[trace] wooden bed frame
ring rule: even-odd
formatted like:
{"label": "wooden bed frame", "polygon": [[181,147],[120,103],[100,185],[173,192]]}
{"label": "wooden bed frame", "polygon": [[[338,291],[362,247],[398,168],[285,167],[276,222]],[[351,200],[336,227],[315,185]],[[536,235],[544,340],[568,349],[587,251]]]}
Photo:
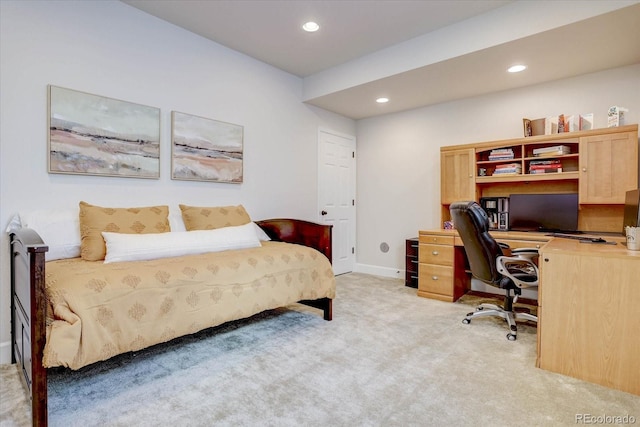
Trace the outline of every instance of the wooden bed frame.
{"label": "wooden bed frame", "polygon": [[[21,378],[31,401],[33,426],[46,426],[48,421],[47,398],[47,370],[42,364],[46,335],[45,254],[49,248],[33,229],[21,229],[11,233],[11,296],[12,363],[17,363],[22,373]],[[269,236],[272,240],[305,245],[316,249],[325,255],[332,262],[332,226],[292,219],[271,219],[256,222]],[[332,320],[332,300],[328,298],[321,298],[316,300],[302,300],[301,303],[323,310],[324,320]]]}

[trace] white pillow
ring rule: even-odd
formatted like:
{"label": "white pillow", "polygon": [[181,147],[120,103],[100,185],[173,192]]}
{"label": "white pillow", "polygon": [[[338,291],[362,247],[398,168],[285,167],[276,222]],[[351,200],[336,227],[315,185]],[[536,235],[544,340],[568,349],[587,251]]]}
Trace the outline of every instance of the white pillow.
{"label": "white pillow", "polygon": [[265,231],[258,225],[254,222],[252,223],[256,226],[255,227],[256,234],[259,240],[264,241],[270,241],[271,239]]}
{"label": "white pillow", "polygon": [[171,207],[168,219],[170,226],[170,230],[173,232],[180,232],[187,231],[183,221],[182,216],[180,212],[174,212]]}
{"label": "white pillow", "polygon": [[241,226],[234,226],[211,230],[200,230],[180,232],[141,234],[127,234],[107,232],[102,232],[106,245],[105,263],[144,260],[181,256],[191,254],[196,254],[262,246],[261,245],[252,222]]}
{"label": "white pillow", "polygon": [[80,256],[80,250],[81,240],[79,222],[79,216],[78,207],[71,209],[63,209],[41,210],[20,214],[20,221],[23,227],[32,229],[37,232],[49,249],[45,254],[45,260],[50,261],[60,259],[75,258]]}

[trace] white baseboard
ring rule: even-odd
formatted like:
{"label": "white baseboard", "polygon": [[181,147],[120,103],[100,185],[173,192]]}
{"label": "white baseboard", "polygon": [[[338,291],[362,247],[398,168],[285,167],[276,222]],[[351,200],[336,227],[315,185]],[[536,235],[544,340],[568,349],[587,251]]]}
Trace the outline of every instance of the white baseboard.
{"label": "white baseboard", "polygon": [[6,341],[8,342],[4,342],[0,343],[0,364],[10,364],[11,362],[11,341]]}
{"label": "white baseboard", "polygon": [[393,268],[362,264],[356,263],[354,267],[354,272],[362,273],[392,278],[404,279],[405,274],[405,270],[397,269]]}

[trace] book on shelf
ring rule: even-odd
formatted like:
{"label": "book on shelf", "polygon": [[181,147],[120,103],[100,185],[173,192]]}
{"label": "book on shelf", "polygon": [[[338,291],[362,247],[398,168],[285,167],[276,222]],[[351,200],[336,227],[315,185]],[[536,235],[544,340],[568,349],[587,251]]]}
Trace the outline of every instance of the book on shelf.
{"label": "book on shelf", "polygon": [[550,159],[548,160],[533,160],[530,162],[530,166],[539,165],[553,165],[562,164],[562,161],[559,159]]}
{"label": "book on shelf", "polygon": [[533,150],[533,155],[537,157],[553,156],[558,155],[571,154],[571,149],[567,146],[562,145],[560,146],[538,148]]}
{"label": "book on shelf", "polygon": [[548,170],[562,171],[562,165],[545,165],[541,166],[537,166],[531,167],[529,169],[530,172],[535,171],[550,171]]}
{"label": "book on shelf", "polygon": [[493,175],[516,174],[521,174],[522,170],[522,169],[521,165],[517,164],[513,165],[514,164],[510,165],[500,165],[494,170]]}
{"label": "book on shelf", "polygon": [[496,169],[515,168],[521,168],[521,167],[520,163],[509,163],[505,164],[496,165],[495,168]]}
{"label": "book on shelf", "polygon": [[500,149],[492,149],[488,156],[489,160],[509,160],[514,158],[514,154],[513,149],[509,148],[504,148]]}
{"label": "book on shelf", "polygon": [[557,145],[559,146],[543,147],[534,149],[533,151],[533,155],[541,153],[550,152],[563,151],[570,152],[570,147],[565,145]]}
{"label": "book on shelf", "polygon": [[553,168],[546,168],[530,169],[529,172],[531,174],[536,174],[555,173],[559,173],[563,171],[562,167],[557,167]]}
{"label": "book on shelf", "polygon": [[547,160],[533,160],[529,162],[529,174],[544,173],[553,173],[562,172],[562,161],[559,159],[551,159]]}
{"label": "book on shelf", "polygon": [[545,157],[555,157],[563,155],[569,154],[571,153],[557,151],[559,152],[554,152],[542,153],[534,155],[536,157],[544,158]]}
{"label": "book on shelf", "polygon": [[520,172],[502,172],[498,173],[494,172],[492,176],[513,176],[522,175],[522,173]]}

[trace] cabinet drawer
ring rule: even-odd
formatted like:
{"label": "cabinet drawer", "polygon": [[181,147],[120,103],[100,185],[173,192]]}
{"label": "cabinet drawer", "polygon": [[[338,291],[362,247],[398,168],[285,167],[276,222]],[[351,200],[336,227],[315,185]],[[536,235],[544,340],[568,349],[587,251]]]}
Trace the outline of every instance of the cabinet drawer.
{"label": "cabinet drawer", "polygon": [[419,263],[453,266],[453,257],[454,247],[451,246],[428,244],[420,244],[419,257]]}
{"label": "cabinet drawer", "polygon": [[417,276],[418,268],[418,259],[413,257],[406,257],[406,260],[405,269],[407,272],[411,272],[416,274]]}
{"label": "cabinet drawer", "polygon": [[420,264],[419,269],[419,290],[430,293],[433,293],[450,296],[453,294],[453,268],[445,266],[425,264]]}
{"label": "cabinet drawer", "polygon": [[416,238],[412,239],[407,239],[406,242],[406,256],[410,256],[417,257],[418,253],[418,240],[419,239]]}
{"label": "cabinet drawer", "polygon": [[413,272],[407,271],[405,274],[405,286],[411,287],[414,288],[418,288],[418,272]]}
{"label": "cabinet drawer", "polygon": [[547,243],[546,241],[521,240],[508,239],[497,239],[498,242],[502,243],[506,243],[512,249],[523,248],[527,248],[540,249],[543,245]]}
{"label": "cabinet drawer", "polygon": [[433,244],[450,245],[454,245],[454,236],[432,235],[423,234],[419,236],[420,244]]}

